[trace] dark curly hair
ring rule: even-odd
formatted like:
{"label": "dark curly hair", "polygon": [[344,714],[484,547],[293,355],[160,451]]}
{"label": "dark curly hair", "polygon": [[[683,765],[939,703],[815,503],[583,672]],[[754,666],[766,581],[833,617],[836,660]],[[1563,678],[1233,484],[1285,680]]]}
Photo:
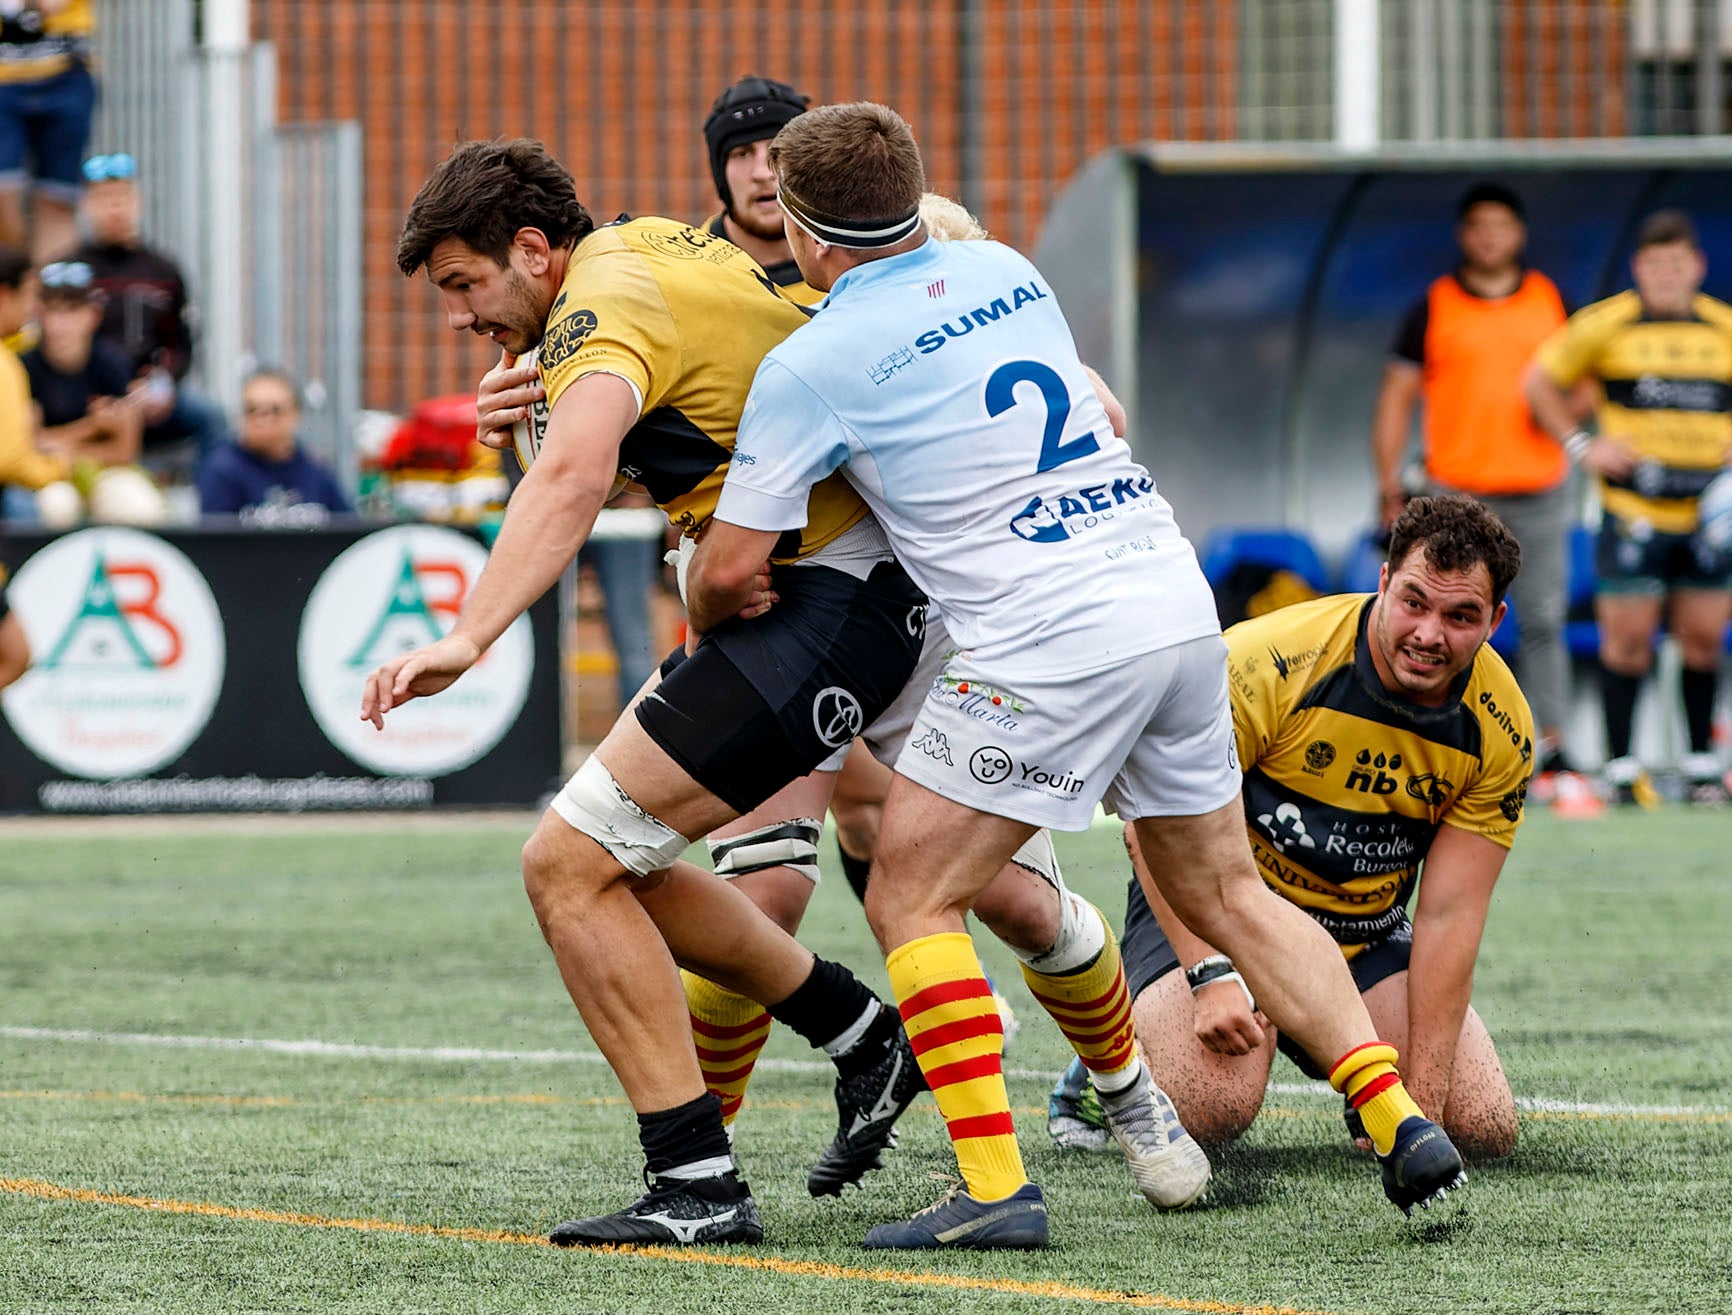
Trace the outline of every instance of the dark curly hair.
{"label": "dark curly hair", "polygon": [[436,245],[454,237],[504,267],[515,234],[522,228],[539,229],[554,248],[572,245],[594,230],[593,220],[576,196],[573,177],[538,140],[522,139],[462,142],[434,171],[414,198],[397,244],[397,265],[404,276],[412,276],[426,263]]}
{"label": "dark curly hair", "polygon": [[1493,606],[1502,601],[1521,566],[1521,549],[1514,536],[1498,517],[1473,498],[1457,494],[1412,498],[1392,527],[1387,555],[1390,572],[1397,570],[1415,548],[1423,548],[1429,565],[1440,572],[1466,572],[1483,562],[1491,577]]}

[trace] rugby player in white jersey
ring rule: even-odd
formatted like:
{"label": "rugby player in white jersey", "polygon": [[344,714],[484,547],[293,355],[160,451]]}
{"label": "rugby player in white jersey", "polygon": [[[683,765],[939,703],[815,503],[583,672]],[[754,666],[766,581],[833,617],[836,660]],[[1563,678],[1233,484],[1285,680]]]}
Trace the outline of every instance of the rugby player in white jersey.
{"label": "rugby player in white jersey", "polygon": [[[1459,1153],[1407,1094],[1334,946],[1314,922],[1262,885],[1245,838],[1224,657],[1212,596],[1168,506],[1109,426],[1055,300],[1035,268],[994,242],[930,243],[917,219],[924,170],[908,125],[884,106],[857,104],[813,109],[784,128],[771,149],[793,249],[808,282],[830,292],[821,312],[764,358],[740,422],[733,466],[687,582],[694,617],[726,616],[740,609],[779,534],[804,523],[810,487],[841,468],[873,510],[910,573],[942,612],[954,645],[898,759],[866,902],[910,1039],[949,1128],[964,1183],[933,1207],[870,1231],[868,1247],[1044,1247],[1048,1234],[1044,1197],[1023,1171],[1003,1079],[996,1017],[963,917],[977,893],[1037,827],[1085,830],[1099,801],[1132,823],[1161,893],[1189,924],[1234,958],[1268,1016],[1318,1061],[1354,1104],[1382,1160],[1385,1192],[1400,1207],[1429,1202],[1464,1180]],[[988,717],[956,691],[986,692],[1015,717]],[[1409,678],[1421,679],[1427,655],[1403,652]],[[1127,1093],[1097,1081],[1108,1110]]]}

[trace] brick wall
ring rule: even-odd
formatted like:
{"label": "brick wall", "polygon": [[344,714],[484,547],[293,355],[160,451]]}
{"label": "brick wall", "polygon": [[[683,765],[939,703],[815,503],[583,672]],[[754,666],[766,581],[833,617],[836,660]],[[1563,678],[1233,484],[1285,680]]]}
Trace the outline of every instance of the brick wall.
{"label": "brick wall", "polygon": [[1092,156],[1112,145],[1154,137],[1227,138],[1235,131],[1235,6],[1202,0],[1111,0],[1037,6],[1005,0],[933,0],[922,4],[856,0],[847,7],[764,0],[754,6],[669,0],[583,4],[494,0],[253,0],[254,35],[278,47],[281,120],[360,119],[365,132],[365,404],[400,410],[422,397],[469,389],[492,358],[487,345],[445,330],[430,287],[398,276],[392,254],[401,219],[420,182],[456,140],[505,134],[540,136],[574,172],[582,200],[600,217],[626,211],[699,219],[715,207],[700,127],[714,94],[739,76],[756,72],[790,81],[820,101],[877,98],[904,113],[920,137],[933,188],[966,199],[998,237],[1027,249],[1057,188]]}

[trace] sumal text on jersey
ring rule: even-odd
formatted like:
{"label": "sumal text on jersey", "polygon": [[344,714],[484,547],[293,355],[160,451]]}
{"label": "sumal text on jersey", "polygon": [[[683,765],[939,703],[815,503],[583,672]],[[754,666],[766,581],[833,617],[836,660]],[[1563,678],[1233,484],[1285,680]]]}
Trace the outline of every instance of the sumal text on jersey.
{"label": "sumal text on jersey", "polygon": [[922,333],[915,339],[915,345],[922,354],[928,354],[939,349],[951,338],[959,338],[1013,313],[1025,306],[1046,298],[1048,294],[1032,281],[1028,284],[1015,287],[1007,299],[1002,296],[994,298],[988,305],[975,308],[953,321],[946,321],[936,328]]}

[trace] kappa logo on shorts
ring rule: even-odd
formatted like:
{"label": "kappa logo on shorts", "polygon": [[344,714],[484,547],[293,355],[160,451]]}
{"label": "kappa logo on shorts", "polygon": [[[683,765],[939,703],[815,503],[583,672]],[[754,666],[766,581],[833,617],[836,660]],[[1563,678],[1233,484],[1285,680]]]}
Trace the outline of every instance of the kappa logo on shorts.
{"label": "kappa logo on shorts", "polygon": [[905,619],[905,627],[910,637],[919,637],[924,634],[926,625],[926,609],[924,605],[911,607]]}
{"label": "kappa logo on shorts", "polygon": [[834,749],[849,743],[862,730],[864,723],[863,711],[857,699],[848,691],[840,687],[833,686],[822,689],[814,700],[812,713],[815,732],[822,743]]}
{"label": "kappa logo on shorts", "polygon": [[935,728],[931,728],[922,736],[913,742],[911,746],[947,766],[955,766],[946,735]]}
{"label": "kappa logo on shorts", "polygon": [[1012,773],[1012,759],[1008,752],[1001,748],[989,745],[976,750],[969,760],[969,770],[976,779],[985,784],[992,785],[1004,782]]}

